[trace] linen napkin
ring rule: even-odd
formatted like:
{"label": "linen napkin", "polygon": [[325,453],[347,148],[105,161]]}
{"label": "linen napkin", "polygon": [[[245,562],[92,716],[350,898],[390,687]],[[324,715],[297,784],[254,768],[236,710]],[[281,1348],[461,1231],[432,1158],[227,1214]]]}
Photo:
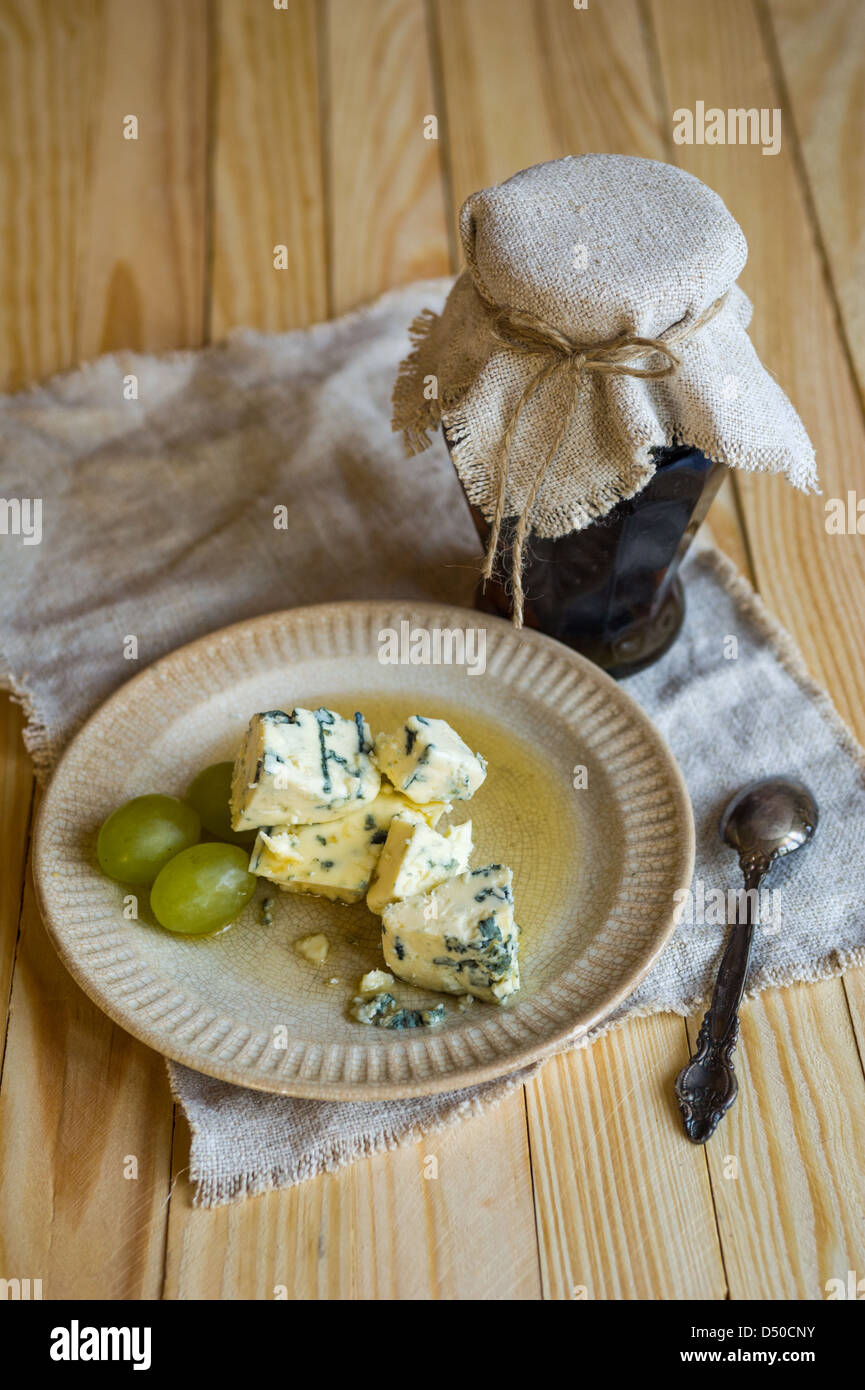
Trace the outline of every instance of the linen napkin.
{"label": "linen napkin", "polygon": [[[75,729],[109,692],[143,665],[188,640],[246,616],[307,602],[360,597],[424,598],[471,604],[479,545],[444,445],[438,440],[422,460],[406,460],[390,425],[390,388],[408,342],[407,326],[424,305],[441,305],[452,281],[440,279],[395,290],[362,311],[303,332],[271,336],[242,331],[218,347],[160,358],[118,353],[18,396],[0,398],[0,543],[4,600],[0,614],[0,678],[26,707],[27,739],[39,777],[46,778]],[[625,685],[667,737],[689,785],[697,828],[696,883],[672,942],[640,988],[592,1033],[571,1042],[582,1047],[635,1014],[694,1011],[710,987],[724,935],[716,896],[740,885],[735,858],[717,839],[718,812],[738,784],[769,773],[794,774],[809,784],[822,808],[814,844],[774,870],[754,954],[749,990],[831,975],[865,959],[865,763],[862,752],[806,672],[793,646],[726,559],[708,548],[687,565],[688,612],[683,633],[666,658]],[[170,1083],[192,1129],[191,1173],[199,1201],[209,1206],[291,1183],[440,1129],[498,1103],[538,1068],[448,1095],[385,1103],[318,1103],[243,1090],[169,1063]],[[274,529],[274,507],[287,507],[289,531]],[[130,635],[137,638],[138,662],[127,660]]]}

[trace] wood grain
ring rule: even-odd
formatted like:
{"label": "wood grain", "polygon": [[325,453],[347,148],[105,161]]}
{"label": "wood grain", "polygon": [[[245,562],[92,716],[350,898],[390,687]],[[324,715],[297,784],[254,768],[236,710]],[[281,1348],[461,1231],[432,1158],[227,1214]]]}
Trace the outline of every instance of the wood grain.
{"label": "wood grain", "polygon": [[[255,0],[215,0],[214,146],[211,158],[213,194],[210,336],[218,340],[231,328],[247,326],[274,332],[304,326],[328,316],[322,137],[320,127],[318,6],[315,0],[294,0],[285,11]],[[274,247],[286,247],[287,268],[274,268]]]}
{"label": "wood grain", "polygon": [[860,392],[865,394],[865,140],[863,136],[863,97],[865,93],[865,7],[857,0],[825,0],[817,7],[805,0],[764,0],[764,27],[785,101],[784,119],[798,144],[810,206],[833,286],[839,319],[858,374]]}
{"label": "wood grain", "polygon": [[[824,497],[842,496],[863,472],[863,427],[847,362],[839,341],[788,133],[778,156],[766,158],[753,146],[676,146],[678,161],[718,190],[749,234],[750,256],[742,282],[756,304],[751,336],[767,365],[798,407],[816,448]],[[865,585],[865,552],[856,537],[826,536],[824,499],[803,497],[777,477],[744,475],[739,480],[760,590],[783,623],[793,632],[814,675],[828,686],[844,718],[861,734],[865,726],[858,694],[865,676],[865,654],[853,631],[836,633],[838,614],[857,612]],[[669,111],[704,102],[774,108],[779,100],[761,44],[761,32],[749,0],[736,0],[723,10],[707,9],[696,24],[693,9],[684,10],[674,23],[669,5],[654,4]],[[803,585],[789,582],[790,576],[808,575]]]}
{"label": "wood grain", "polygon": [[[865,78],[865,10],[854,0],[831,0],[816,13],[801,0],[769,0],[762,15],[767,42],[778,69],[776,79],[785,93],[798,147],[800,175],[819,250],[825,255],[831,294],[862,396],[865,379],[865,151],[861,135],[861,95]],[[861,1057],[865,1058],[865,970],[848,972],[844,984]],[[865,464],[856,449],[840,460],[833,476],[844,497],[849,488],[860,498],[865,490]],[[836,625],[841,624],[847,634],[862,606],[859,594],[848,605],[843,599],[834,613],[825,615],[830,624],[823,639],[832,643]],[[842,545],[848,562],[857,540],[855,536],[827,537],[824,544],[834,549],[833,561],[840,558]],[[861,704],[856,703],[856,731],[862,740]]]}
{"label": "wood grain", "polygon": [[671,1087],[676,1073],[688,1058],[682,1019],[665,1016],[635,1020],[588,1048],[555,1059],[527,1089],[544,1297],[562,1300],[724,1298],[726,1287],[724,1267],[717,1241],[704,1151],[690,1144],[682,1133]]}
{"label": "wood grain", "polygon": [[528,1153],[522,1092],[483,1116],[410,1146],[360,1162],[337,1174],[321,1176],[292,1189],[210,1212],[191,1207],[188,1187],[179,1186],[173,1198],[165,1296],[171,1298],[358,1299],[535,1299],[540,1295],[530,1177],[516,1185],[516,1175],[528,1174]]}
{"label": "wood grain", "polygon": [[[321,28],[314,0],[297,0],[284,12],[247,0],[219,0],[215,10],[213,93],[215,107],[210,240],[212,245],[210,335],[217,340],[237,325],[275,331],[297,328],[327,317],[329,310],[321,72]],[[194,1209],[188,1178],[190,1137],[185,1119],[179,1111],[172,1151],[172,1198],[169,1205],[164,1297],[176,1299],[220,1296],[273,1297],[272,1265],[282,1257],[261,1241],[261,1224],[278,1233],[287,1201],[302,1249],[306,1249],[308,1222],[315,1222],[315,1197],[305,1184],[294,1196],[266,1195],[227,1211],[203,1212]],[[286,245],[290,267],[283,272],[273,268],[273,246]]]}
{"label": "wood grain", "polygon": [[71,364],[74,352],[78,240],[92,85],[93,57],[92,42],[96,25],[94,0],[72,0],[60,9],[48,0],[5,0],[0,16],[0,246],[0,385],[10,391]]}
{"label": "wood grain", "polygon": [[527,165],[572,154],[609,149],[663,159],[663,144],[653,112],[652,85],[644,48],[638,7],[635,0],[617,0],[579,12],[554,0],[537,0],[530,6],[519,0],[433,0],[434,30],[441,57],[437,63],[446,102],[452,220],[470,192],[502,180]]}
{"label": "wood grain", "polygon": [[47,938],[28,878],[15,976],[3,1084],[0,1094],[0,1179],[2,1183],[2,1218],[0,1222],[0,1268],[10,1277],[42,1279],[45,1299],[155,1298],[161,1286],[166,1198],[168,1189],[171,1112],[162,1060],[111,1023],[74,985]]}
{"label": "wood grain", "polygon": [[755,582],[746,540],[741,523],[741,504],[736,478],[732,472],[724,481],[703,524],[703,534],[709,537],[732,561],[753,586]]}
{"label": "wood grain", "polygon": [[[206,0],[152,0],[145,6],[131,6],[123,0],[103,0],[92,46],[92,94],[88,146],[89,177],[83,183],[76,298],[76,356],[80,359],[121,348],[161,350],[200,344],[203,339],[204,273],[208,58]],[[137,139],[124,136],[129,116],[137,120]]]}
{"label": "wood grain", "polygon": [[426,41],[423,0],[330,0],[326,7],[327,140],[332,313],[340,314],[388,288],[410,280],[446,274],[449,264],[439,152],[442,138],[426,139],[424,122],[428,115],[437,118]]}
{"label": "wood grain", "polygon": [[856,1156],[865,1152],[865,1112],[862,1105],[862,1071],[840,979],[764,992],[743,1010],[741,1043],[736,1058],[742,1094],[707,1149],[731,1298],[824,1300],[827,1279],[846,1279],[848,1269],[862,1270],[865,1247],[861,1215],[865,1204],[865,1174]]}
{"label": "wood grain", "polygon": [[[538,1281],[524,1108],[520,1097],[444,1140],[451,1180],[431,1184],[422,1178],[421,1155],[438,1151],[426,1144],[368,1161],[288,1193],[262,1197],[227,1214],[195,1212],[185,1185],[179,1185],[171,1206],[166,1297],[200,1297],[202,1287],[214,1288],[212,1271],[225,1265],[224,1284],[228,1297],[271,1297],[274,1284],[288,1284],[291,1297],[526,1297],[537,1293]],[[339,1],[326,6],[324,27],[327,59],[321,101],[330,203],[327,236],[332,304],[337,313],[404,279],[448,270],[448,249],[437,142],[423,139],[423,116],[435,113],[422,7],[414,0],[394,0],[384,7],[375,0]],[[515,1231],[521,1243],[491,1269],[461,1256],[457,1235],[466,1219],[466,1208],[453,1174],[459,1171],[477,1183],[476,1216],[469,1218],[486,1248],[495,1249]],[[275,1231],[296,1230],[290,1277],[284,1270],[284,1240],[261,1244],[262,1222]],[[177,1175],[187,1163],[180,1133],[174,1154]],[[254,206],[235,205],[232,217],[256,217]],[[320,1233],[326,1229],[327,1263],[318,1254]],[[297,150],[298,138],[285,135],[286,149]],[[359,1242],[354,1229],[362,1222],[366,1238]],[[230,1239],[231,1259],[218,1253]],[[216,202],[217,242],[222,205]]]}

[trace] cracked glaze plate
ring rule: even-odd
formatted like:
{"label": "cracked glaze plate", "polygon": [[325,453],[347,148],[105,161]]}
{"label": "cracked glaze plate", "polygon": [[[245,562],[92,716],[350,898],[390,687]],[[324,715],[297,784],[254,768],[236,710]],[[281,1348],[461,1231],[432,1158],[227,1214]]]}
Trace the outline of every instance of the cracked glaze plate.
{"label": "cracked glaze plate", "polygon": [[[561,1049],[635,989],[674,930],[675,890],[689,888],[695,838],[689,799],[673,757],[652,723],[623,689],[591,663],[547,637],[468,610],[411,602],[346,602],[265,615],[202,638],[152,665],[117,691],[90,719],[67,750],[43,798],[33,863],[42,912],[60,956],[83,989],[119,1025],[168,1057],[237,1085],[316,1099],[376,1100],[457,1089],[504,1074]],[[123,917],[124,888],[103,877],[96,864],[97,828],[114,808],[132,796],[155,791],[181,795],[200,768],[234,756],[251,713],[264,708],[323,705],[366,713],[374,733],[417,712],[447,719],[489,762],[488,778],[471,802],[456,805],[449,823],[471,817],[476,835],[472,866],[501,861],[513,867],[516,916],[521,925],[521,990],[505,1008],[477,1002],[463,1013],[454,999],[396,983],[397,1002],[414,1008],[445,1001],[448,1017],[442,1027],[394,1033],[357,1024],[346,1013],[362,973],[381,964],[378,921],[362,904],[347,907],[262,886],[238,921],[219,935],[194,939],[172,936],[151,922],[143,889],[139,921]],[[381,664],[379,633],[407,620],[414,628],[486,629],[486,667],[482,674],[447,665]],[[321,930],[332,947],[324,967],[313,966],[292,949],[295,939]],[[264,894],[274,899],[272,925],[260,923]]]}

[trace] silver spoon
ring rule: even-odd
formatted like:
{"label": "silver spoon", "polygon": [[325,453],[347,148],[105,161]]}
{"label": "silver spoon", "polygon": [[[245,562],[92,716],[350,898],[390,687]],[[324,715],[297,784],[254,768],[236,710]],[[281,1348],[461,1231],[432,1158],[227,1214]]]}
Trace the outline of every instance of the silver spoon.
{"label": "silver spoon", "polygon": [[694,1055],[676,1079],[675,1088],[687,1134],[694,1143],[705,1143],[736,1098],[738,1087],[732,1060],[739,1032],[738,1012],[744,990],[755,926],[752,894],[775,861],[807,844],[815,830],[819,816],[814,798],[803,785],[781,778],[771,778],[747,784],[730,800],[720,819],[720,836],[737,851],[747,891],[745,921],[734,920],[720,966],[711,1003],[701,1026]]}

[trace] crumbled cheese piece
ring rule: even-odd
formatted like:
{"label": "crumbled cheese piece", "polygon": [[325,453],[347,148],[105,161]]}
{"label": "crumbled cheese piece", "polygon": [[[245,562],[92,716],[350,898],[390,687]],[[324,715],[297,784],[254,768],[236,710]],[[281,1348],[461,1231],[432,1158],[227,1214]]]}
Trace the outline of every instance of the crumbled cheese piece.
{"label": "crumbled cheese piece", "polygon": [[396,1030],[403,1030],[429,1026],[436,1026],[444,1021],[447,1013],[443,1004],[430,1009],[422,1010],[401,1009],[397,1007],[394,997],[389,992],[377,993],[373,998],[355,997],[349,1014],[360,1023]]}
{"label": "crumbled cheese piece", "polygon": [[326,935],[318,933],[294,941],[294,950],[311,963],[317,965],[323,965],[329,953],[330,943]]}
{"label": "crumbled cheese piece", "polygon": [[386,971],[374,970],[366,973],[360,980],[358,988],[358,994],[367,995],[387,990],[394,982],[394,977]]}
{"label": "crumbled cheese piece", "polygon": [[350,1011],[351,1015],[356,1021],[366,1024],[375,1024],[381,1015],[395,1010],[396,1004],[393,996],[385,991],[370,998],[359,996],[355,997]]}

